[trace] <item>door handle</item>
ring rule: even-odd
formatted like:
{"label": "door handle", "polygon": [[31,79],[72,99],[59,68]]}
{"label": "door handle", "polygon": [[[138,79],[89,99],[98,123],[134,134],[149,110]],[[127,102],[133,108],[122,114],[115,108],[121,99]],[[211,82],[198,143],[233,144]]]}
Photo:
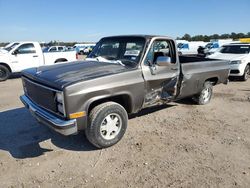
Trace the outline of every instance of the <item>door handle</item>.
{"label": "door handle", "polygon": [[34,55],[33,57],[38,57],[38,55]]}

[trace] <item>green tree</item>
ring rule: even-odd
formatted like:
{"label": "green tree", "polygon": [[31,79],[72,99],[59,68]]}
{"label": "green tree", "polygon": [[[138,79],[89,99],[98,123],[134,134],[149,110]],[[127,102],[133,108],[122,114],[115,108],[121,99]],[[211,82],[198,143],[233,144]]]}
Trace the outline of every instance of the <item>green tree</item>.
{"label": "green tree", "polygon": [[182,40],[185,40],[190,41],[191,40],[191,36],[189,34],[185,34],[182,38]]}
{"label": "green tree", "polygon": [[230,34],[223,34],[219,37],[222,39],[225,39],[230,38]]}

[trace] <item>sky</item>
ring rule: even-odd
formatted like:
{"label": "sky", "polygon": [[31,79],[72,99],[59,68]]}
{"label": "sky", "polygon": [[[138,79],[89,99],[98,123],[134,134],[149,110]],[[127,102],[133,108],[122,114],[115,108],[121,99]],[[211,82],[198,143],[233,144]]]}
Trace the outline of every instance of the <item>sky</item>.
{"label": "sky", "polygon": [[0,0],[0,16],[1,20],[0,29],[0,42],[4,42],[30,40],[42,42],[47,42],[54,40],[69,42],[77,41],[82,42],[86,41],[93,42],[98,41],[101,37],[106,36],[129,34],[150,34],[165,35],[173,37],[182,36],[186,33],[192,35],[205,34],[209,35],[236,32],[241,32],[245,33],[250,32],[250,0],[153,0],[149,1],[145,0],[70,0]]}

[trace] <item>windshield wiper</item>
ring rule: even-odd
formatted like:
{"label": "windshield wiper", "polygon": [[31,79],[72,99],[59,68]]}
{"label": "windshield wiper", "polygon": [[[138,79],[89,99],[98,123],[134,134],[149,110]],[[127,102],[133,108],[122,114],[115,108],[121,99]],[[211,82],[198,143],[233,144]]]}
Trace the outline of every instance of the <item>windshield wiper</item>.
{"label": "windshield wiper", "polygon": [[97,57],[86,58],[86,60],[94,60],[95,61],[108,63],[119,64],[123,66],[125,66],[122,62],[121,60],[116,59],[112,57],[112,60],[110,60],[104,56],[105,57],[101,56],[97,56]]}

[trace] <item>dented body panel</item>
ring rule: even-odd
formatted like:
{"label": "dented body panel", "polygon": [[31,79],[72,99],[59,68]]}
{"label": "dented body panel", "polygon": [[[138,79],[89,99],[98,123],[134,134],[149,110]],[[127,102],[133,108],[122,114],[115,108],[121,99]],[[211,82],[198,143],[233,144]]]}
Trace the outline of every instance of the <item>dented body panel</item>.
{"label": "dented body panel", "polygon": [[[88,115],[91,109],[97,104],[108,101],[114,101],[122,104],[128,113],[135,113],[146,107],[157,105],[177,100],[186,97],[194,95],[201,92],[204,83],[208,80],[216,84],[227,82],[229,71],[229,66],[227,61],[215,60],[211,60],[203,58],[197,58],[179,57],[176,50],[176,46],[174,40],[168,37],[160,36],[138,36],[145,38],[145,44],[140,54],[141,56],[137,66],[132,67],[122,66],[118,64],[99,62],[87,61],[56,65],[48,67],[42,67],[35,69],[28,69],[23,72],[23,78],[31,80],[39,86],[53,89],[62,92],[63,96],[63,105],[65,114],[61,119],[70,120],[70,114],[78,112],[86,112],[86,116],[82,117],[76,119],[77,125],[77,130],[81,130],[85,129],[88,123]],[[159,66],[155,63],[148,61],[147,57],[155,41],[166,40],[171,46],[172,53],[171,56],[174,61],[166,66]],[[27,93],[25,95],[32,100],[33,99]],[[57,115],[56,112],[52,112],[48,112]],[[41,95],[41,98],[45,97]]]}
{"label": "dented body panel", "polygon": [[178,94],[177,99],[183,98],[189,96],[191,96],[200,92],[206,80],[211,80],[215,82],[214,84],[226,83],[228,78],[229,72],[228,65],[228,61],[212,60],[208,60],[210,61],[201,61],[193,62],[181,63],[181,65],[182,73],[183,77],[181,81],[181,86],[179,96]]}

